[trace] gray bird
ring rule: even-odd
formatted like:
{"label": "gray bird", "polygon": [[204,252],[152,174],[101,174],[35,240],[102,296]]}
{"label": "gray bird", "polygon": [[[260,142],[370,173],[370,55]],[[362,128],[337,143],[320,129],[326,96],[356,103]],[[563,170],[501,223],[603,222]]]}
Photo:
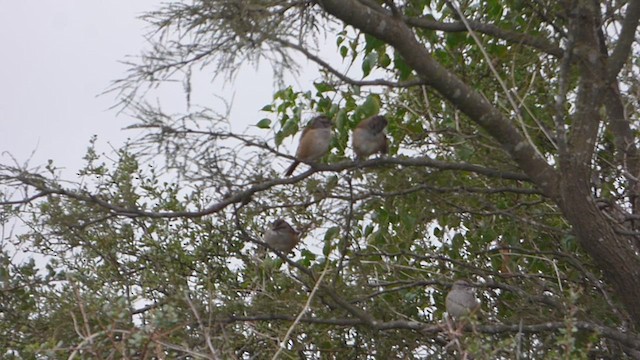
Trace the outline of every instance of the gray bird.
{"label": "gray bird", "polygon": [[447,313],[451,316],[458,319],[464,316],[468,316],[469,314],[474,313],[479,309],[480,303],[476,298],[474,289],[466,280],[456,280],[453,284],[451,289],[446,297],[445,302]]}
{"label": "gray bird", "polygon": [[272,223],[269,229],[268,228],[263,237],[263,241],[275,249],[286,254],[292,251],[299,242],[299,235],[284,219],[278,219]]}
{"label": "gray bird", "polygon": [[384,133],[384,129],[388,123],[385,117],[380,115],[376,115],[360,122],[354,130],[352,140],[352,145],[358,159],[365,159],[371,155],[379,152],[383,154],[387,154],[387,139]]}
{"label": "gray bird", "polygon": [[319,115],[313,119],[302,132],[297,150],[295,155],[296,159],[286,171],[285,176],[290,176],[301,161],[308,162],[317,160],[323,157],[328,151],[332,136],[332,124],[330,119],[324,115]]}

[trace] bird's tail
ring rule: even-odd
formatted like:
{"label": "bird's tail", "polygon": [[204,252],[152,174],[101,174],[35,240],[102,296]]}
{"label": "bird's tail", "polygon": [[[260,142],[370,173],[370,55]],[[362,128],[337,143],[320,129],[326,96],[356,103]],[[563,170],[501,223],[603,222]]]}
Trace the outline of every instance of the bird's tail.
{"label": "bird's tail", "polygon": [[300,163],[300,162],[296,160],[291,165],[287,170],[285,174],[286,177],[291,176],[296,168]]}

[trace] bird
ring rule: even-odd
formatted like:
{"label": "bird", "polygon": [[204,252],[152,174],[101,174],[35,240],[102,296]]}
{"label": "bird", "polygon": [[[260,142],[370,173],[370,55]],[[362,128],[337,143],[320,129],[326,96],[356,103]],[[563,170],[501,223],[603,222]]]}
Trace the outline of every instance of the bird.
{"label": "bird", "polygon": [[299,242],[299,233],[288,223],[283,219],[276,219],[271,225],[264,234],[263,239],[264,242],[274,249],[284,253],[290,253]]}
{"label": "bird", "polygon": [[456,280],[453,284],[451,289],[446,297],[445,302],[447,313],[454,318],[459,319],[474,313],[479,309],[480,303],[476,298],[474,289],[466,280]]}
{"label": "bird", "polygon": [[296,153],[296,159],[286,171],[285,176],[290,176],[301,161],[307,162],[317,160],[324,156],[328,151],[332,135],[332,124],[330,119],[324,115],[319,115],[312,119],[305,129],[303,130]]}
{"label": "bird", "polygon": [[384,116],[376,115],[361,121],[356,127],[353,132],[352,145],[358,159],[364,159],[373,154],[379,152],[383,154],[387,154],[387,138],[383,131],[388,122]]}

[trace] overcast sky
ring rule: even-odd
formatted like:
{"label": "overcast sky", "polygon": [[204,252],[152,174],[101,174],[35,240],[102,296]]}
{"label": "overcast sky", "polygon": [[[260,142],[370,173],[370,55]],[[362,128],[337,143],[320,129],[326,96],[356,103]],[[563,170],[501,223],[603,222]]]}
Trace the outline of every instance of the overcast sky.
{"label": "overcast sky", "polygon": [[[66,168],[65,176],[72,174],[84,164],[82,159],[92,135],[98,135],[99,150],[108,152],[112,143],[116,147],[136,133],[121,129],[132,123],[132,119],[108,109],[116,102],[112,95],[97,96],[109,86],[110,82],[125,75],[126,66],[118,63],[129,55],[137,55],[147,44],[143,36],[149,29],[146,23],[136,17],[146,11],[155,9],[161,2],[146,0],[71,0],[39,1],[31,0],[9,1],[0,1],[2,8],[0,15],[0,42],[3,54],[0,75],[0,162],[5,164],[11,161],[6,152],[11,153],[21,164],[35,151],[31,165],[42,164],[52,158],[57,165]],[[244,69],[238,76],[234,84],[226,84],[221,80],[212,85],[199,100],[207,102],[206,96],[211,97],[211,105],[216,103],[214,94],[234,99],[231,117],[234,123],[254,124],[265,115],[258,110],[270,101],[275,88],[270,68],[265,64],[257,71],[251,68]],[[315,74],[308,73],[296,79],[300,86],[310,87]],[[183,103],[183,96],[179,91],[174,98],[178,107]]]}

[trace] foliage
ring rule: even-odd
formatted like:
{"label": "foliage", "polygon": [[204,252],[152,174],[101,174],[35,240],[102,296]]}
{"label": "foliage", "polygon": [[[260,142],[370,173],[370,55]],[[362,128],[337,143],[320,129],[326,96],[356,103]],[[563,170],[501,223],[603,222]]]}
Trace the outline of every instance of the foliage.
{"label": "foliage", "polygon": [[[638,358],[640,353],[639,314],[633,303],[640,272],[637,256],[637,156],[635,148],[638,49],[632,39],[640,12],[632,2],[546,1],[387,1],[199,0],[169,3],[144,17],[155,27],[157,45],[116,84],[123,105],[134,114],[146,136],[120,150],[112,163],[98,156],[91,143],[85,165],[72,185],[60,178],[53,163],[43,170],[0,164],[5,229],[19,221],[24,231],[3,237],[0,261],[2,334],[0,351],[6,358],[331,358],[335,359],[404,358]],[[259,136],[235,133],[228,119],[207,108],[173,116],[143,102],[146,89],[175,79],[181,70],[214,65],[219,72],[231,76],[245,63],[268,59],[279,73],[295,69],[292,53],[300,53],[319,66],[325,75],[304,89],[283,85],[256,118]],[[299,133],[308,112],[327,114],[335,122],[332,150],[325,160],[288,179],[279,174],[291,157],[280,146],[285,139]],[[349,136],[359,121],[377,113],[388,117],[389,157],[353,162]],[[481,314],[457,323],[445,316],[444,299],[451,283],[458,278],[471,279],[482,302]],[[294,255],[266,252],[259,238],[270,222],[282,216],[302,232],[303,240]],[[16,246],[43,256],[47,268],[40,270],[32,260],[20,263],[9,254]],[[338,54],[351,73],[320,56],[328,48]],[[331,44],[316,45],[325,35]],[[583,30],[592,23],[593,37]]]}

